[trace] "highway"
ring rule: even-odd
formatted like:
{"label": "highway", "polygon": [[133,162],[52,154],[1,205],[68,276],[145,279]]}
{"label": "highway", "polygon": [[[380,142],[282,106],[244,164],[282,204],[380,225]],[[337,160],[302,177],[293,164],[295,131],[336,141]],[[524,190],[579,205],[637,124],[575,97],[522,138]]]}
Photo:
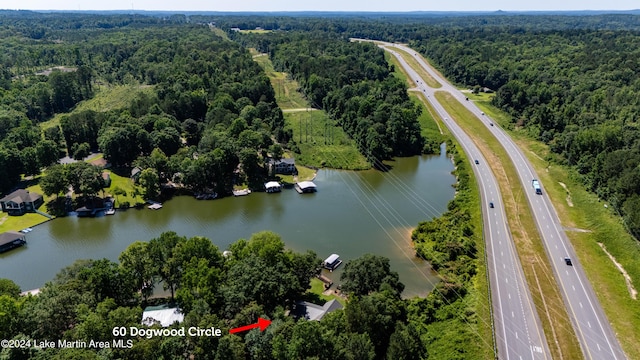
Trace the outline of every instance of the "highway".
{"label": "highway", "polygon": [[[577,335],[584,357],[588,359],[619,360],[626,357],[582,268],[571,243],[568,239],[553,205],[544,191],[544,184],[542,184],[542,195],[536,195],[532,185],[532,179],[539,179],[532,166],[517,145],[505,132],[470,101],[465,101],[465,95],[441,77],[413,50],[404,46],[392,44],[384,44],[391,47],[397,47],[413,55],[421,66],[443,86],[437,91],[448,91],[462,104],[479,118],[505,148],[515,166],[529,203],[557,282],[574,329]],[[564,257],[570,257],[572,265],[565,264]],[[431,98],[431,104],[438,103]],[[501,291],[498,296],[504,299]]]}
{"label": "highway", "polygon": [[[433,96],[435,89],[429,87],[398,53],[388,48],[383,47],[395,56],[408,74],[416,83],[418,89],[423,93],[463,148],[470,160],[479,185],[483,209],[484,233],[487,256],[487,266],[490,276],[494,322],[494,328],[497,350],[496,356],[501,359],[551,359],[550,352],[530,293],[527,286],[506,219],[502,200],[497,182],[480,151],[469,137],[451,118]],[[488,206],[492,203],[493,207]]]}

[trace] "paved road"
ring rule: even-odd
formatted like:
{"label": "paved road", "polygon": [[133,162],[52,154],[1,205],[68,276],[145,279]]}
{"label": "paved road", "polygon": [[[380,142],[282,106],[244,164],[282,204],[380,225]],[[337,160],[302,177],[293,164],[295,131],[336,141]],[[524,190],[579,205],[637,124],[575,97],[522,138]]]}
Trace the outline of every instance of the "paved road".
{"label": "paved road", "polygon": [[[398,59],[409,75],[416,81],[418,89],[424,94],[457,139],[470,159],[479,184],[483,208],[484,234],[486,242],[487,264],[490,276],[497,355],[501,359],[550,359],[550,352],[533,302],[512,240],[504,212],[504,208],[496,179],[484,159],[480,151],[466,134],[451,118],[433,95],[435,91],[443,90],[428,87],[413,69],[392,49],[386,48]],[[489,203],[493,203],[494,207],[489,207]],[[476,159],[480,164],[474,164]]]}
{"label": "paved road", "polygon": [[[544,183],[542,195],[536,195],[531,184],[532,179],[538,178],[533,168],[522,152],[510,137],[487,117],[471,101],[465,101],[465,95],[439,76],[426,62],[411,49],[403,46],[396,46],[415,56],[419,63],[438,81],[444,86],[440,89],[449,92],[480,119],[500,142],[506,150],[515,166],[529,202],[535,220],[553,269],[554,274],[559,286],[574,329],[578,337],[585,358],[590,359],[618,360],[626,357],[578,260],[574,250],[564,231],[554,207],[549,199],[544,193]],[[563,259],[568,256],[572,259],[572,266],[567,265]]]}

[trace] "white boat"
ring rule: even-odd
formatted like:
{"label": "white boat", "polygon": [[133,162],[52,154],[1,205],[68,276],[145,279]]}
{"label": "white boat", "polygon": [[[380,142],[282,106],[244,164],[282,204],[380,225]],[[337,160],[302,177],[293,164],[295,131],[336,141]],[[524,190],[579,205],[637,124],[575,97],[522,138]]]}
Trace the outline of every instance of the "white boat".
{"label": "white boat", "polygon": [[150,205],[149,204],[148,208],[153,210],[157,210],[161,208],[162,208],[162,204],[158,203],[155,203]]}
{"label": "white boat", "polygon": [[244,189],[240,190],[234,190],[232,191],[234,196],[245,196],[251,193],[251,190],[247,189]]}
{"label": "white boat", "polygon": [[30,228],[26,228],[20,231],[21,232],[26,234],[27,233],[31,232],[33,229],[29,227]]}
{"label": "white boat", "polygon": [[105,211],[105,215],[114,215],[116,211],[115,208],[111,208]]}

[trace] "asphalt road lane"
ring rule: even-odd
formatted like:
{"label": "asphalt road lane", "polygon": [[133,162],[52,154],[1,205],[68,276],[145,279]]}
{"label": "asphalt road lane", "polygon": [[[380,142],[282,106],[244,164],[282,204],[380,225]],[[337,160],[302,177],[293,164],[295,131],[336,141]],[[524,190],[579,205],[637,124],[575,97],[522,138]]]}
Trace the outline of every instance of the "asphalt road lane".
{"label": "asphalt road lane", "polygon": [[[457,139],[470,159],[478,160],[479,164],[471,163],[479,184],[483,209],[484,233],[487,249],[487,263],[490,279],[494,320],[494,329],[499,359],[550,359],[550,352],[541,325],[522,272],[522,268],[513,243],[505,216],[503,203],[495,177],[488,167],[480,151],[462,129],[453,122],[442,106],[435,99],[433,95],[435,89],[428,87],[418,75],[395,51],[387,49],[398,59],[409,75],[416,81],[418,89],[427,95],[428,100]],[[493,208],[488,207],[490,202],[494,204]]]}
{"label": "asphalt road lane", "polygon": [[[531,180],[539,178],[522,152],[511,138],[470,101],[465,101],[465,95],[443,79],[424,62],[421,57],[414,55],[419,63],[438,81],[444,86],[440,89],[449,92],[480,119],[494,135],[506,150],[515,166],[531,207],[534,217],[548,256],[552,265],[554,274],[561,290],[564,302],[579,340],[584,356],[589,359],[618,360],[626,357],[579,262],[574,250],[563,229],[556,211],[551,202],[544,192],[544,183],[542,195],[536,195],[531,185]],[[563,259],[569,256],[572,260],[572,266],[567,265]],[[416,54],[412,49],[402,46],[397,46],[412,54]]]}

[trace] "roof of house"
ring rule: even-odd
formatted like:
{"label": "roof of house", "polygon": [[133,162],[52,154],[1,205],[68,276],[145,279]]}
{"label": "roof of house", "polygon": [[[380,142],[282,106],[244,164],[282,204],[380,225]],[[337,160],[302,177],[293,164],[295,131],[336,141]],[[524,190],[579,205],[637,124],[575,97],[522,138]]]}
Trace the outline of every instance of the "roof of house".
{"label": "roof of house", "polygon": [[19,189],[9,194],[0,200],[0,202],[7,202],[11,201],[19,204],[27,202],[34,202],[43,198],[40,194],[23,189]]}
{"label": "roof of house", "polygon": [[329,301],[322,306],[308,302],[302,301],[296,301],[296,306],[294,311],[295,315],[300,317],[303,316],[308,320],[320,320],[327,314],[336,310],[342,309],[344,307],[335,299]]}
{"label": "roof of house", "polygon": [[149,326],[153,325],[156,321],[160,323],[163,328],[169,326],[176,322],[180,323],[184,320],[184,316],[178,307],[171,308],[166,304],[161,306],[149,307],[145,308],[143,312],[142,319],[142,324]]}
{"label": "roof of house", "polygon": [[142,170],[142,169],[138,167],[134,167],[131,171],[131,175],[130,176],[132,177],[138,175]]}
{"label": "roof of house", "polygon": [[293,158],[283,158],[279,160],[270,159],[270,163],[273,164],[282,164],[291,165],[295,165],[295,159]]}
{"label": "roof of house", "polygon": [[15,240],[19,239],[24,238],[24,234],[18,232],[12,231],[6,231],[8,232],[1,233],[0,236],[0,246],[14,241]]}

